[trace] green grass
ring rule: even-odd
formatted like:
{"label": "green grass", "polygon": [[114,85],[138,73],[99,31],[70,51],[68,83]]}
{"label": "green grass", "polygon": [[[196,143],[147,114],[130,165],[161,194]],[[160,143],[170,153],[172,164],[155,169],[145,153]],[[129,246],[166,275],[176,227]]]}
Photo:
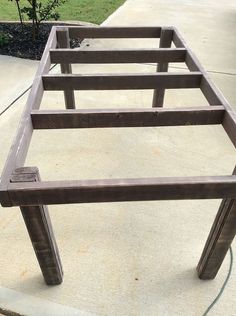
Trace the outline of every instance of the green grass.
{"label": "green grass", "polygon": [[[113,12],[121,5],[126,1],[124,0],[68,0],[65,4],[58,8],[58,11],[60,15],[60,20],[67,20],[84,21],[99,24],[102,22]],[[0,0],[0,20],[18,20],[17,9],[14,1]],[[26,4],[26,0],[20,0],[21,8]]]}

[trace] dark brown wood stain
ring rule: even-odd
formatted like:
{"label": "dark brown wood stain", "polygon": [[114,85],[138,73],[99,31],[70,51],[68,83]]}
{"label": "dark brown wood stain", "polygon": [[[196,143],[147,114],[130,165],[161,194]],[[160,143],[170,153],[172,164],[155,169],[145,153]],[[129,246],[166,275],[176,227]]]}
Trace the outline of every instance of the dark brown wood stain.
{"label": "dark brown wood stain", "polygon": [[[31,138],[34,129],[126,127],[198,125],[221,124],[232,142],[236,147],[236,114],[222,94],[212,82],[206,72],[175,27],[82,27],[65,26],[61,27],[53,27],[43,54],[18,130],[3,171],[0,184],[0,201],[3,207],[20,206],[21,211],[45,280],[46,284],[58,284],[62,282],[62,267],[46,204],[53,204],[161,200],[196,199],[210,199],[223,198],[222,202],[204,249],[197,269],[200,279],[211,279],[215,277],[222,263],[236,232],[236,175],[209,176],[203,177],[174,177],[131,179],[115,179],[63,181],[40,181],[38,172],[35,168],[24,167],[25,161]],[[74,90],[120,90],[123,89],[154,89],[153,108],[147,109],[76,109]],[[78,38],[160,38],[160,49],[121,50],[90,50],[81,48],[80,51],[72,51],[69,47],[70,40]],[[71,63],[99,63],[158,62],[157,73],[76,75],[72,73]],[[183,88],[200,88],[210,106],[204,107],[163,109],[165,89],[180,89]],[[40,111],[40,104],[45,90],[64,91],[65,106],[66,110]],[[186,62],[189,71],[184,73],[168,73],[168,62]],[[60,62],[62,75],[48,75],[52,62]],[[170,49],[173,42],[176,48]]]}

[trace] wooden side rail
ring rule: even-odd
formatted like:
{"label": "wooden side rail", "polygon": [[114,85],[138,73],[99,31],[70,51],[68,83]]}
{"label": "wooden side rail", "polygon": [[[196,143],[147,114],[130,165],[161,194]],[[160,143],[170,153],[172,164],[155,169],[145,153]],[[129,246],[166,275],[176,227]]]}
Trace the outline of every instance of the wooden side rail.
{"label": "wooden side rail", "polygon": [[10,179],[12,175],[16,168],[23,166],[25,161],[33,132],[33,128],[30,116],[30,111],[33,109],[39,109],[43,96],[44,91],[42,81],[42,74],[48,73],[50,68],[51,64],[49,53],[50,48],[56,48],[57,44],[56,33],[56,29],[57,28],[53,27],[50,34],[42,56],[38,70],[37,70],[29,96],[27,100],[26,106],[22,114],[16,136],[10,149],[9,154],[0,179],[0,201],[3,206],[11,206],[11,202],[8,195],[7,190]]}

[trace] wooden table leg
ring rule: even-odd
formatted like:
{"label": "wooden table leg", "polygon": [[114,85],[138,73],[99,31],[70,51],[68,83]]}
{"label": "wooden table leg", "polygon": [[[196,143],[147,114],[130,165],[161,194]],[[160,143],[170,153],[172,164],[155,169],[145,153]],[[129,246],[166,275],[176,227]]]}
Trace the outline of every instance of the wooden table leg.
{"label": "wooden table leg", "polygon": [[[51,285],[56,285],[62,283],[63,277],[63,271],[58,249],[53,231],[51,222],[47,206],[39,205],[35,206],[20,206],[21,211],[29,234],[33,247],[45,280],[46,284]],[[23,182],[40,181],[39,173],[37,168],[31,168],[20,168],[16,170],[12,177],[12,182]]]}
{"label": "wooden table leg", "polygon": [[[60,48],[70,48],[70,43],[68,30],[57,30],[57,36],[58,44]],[[75,97],[74,92],[75,91],[67,89],[69,90],[64,90],[64,96],[66,109],[75,109]],[[61,64],[61,73],[66,74],[71,74],[72,72],[72,68],[71,64]]]}
{"label": "wooden table leg", "polygon": [[[161,32],[160,43],[159,47],[162,48],[167,48],[171,47],[172,40],[173,36],[173,30],[172,30],[169,28],[163,28]],[[152,107],[162,107],[164,102],[164,99],[165,89],[157,89],[155,90],[154,90]],[[158,63],[157,68],[157,72],[167,72],[168,70],[168,63]]]}
{"label": "wooden table leg", "polygon": [[201,257],[197,267],[197,271],[200,279],[214,279],[235,236],[236,232],[236,199],[224,199],[221,203],[219,210],[217,214],[209,235],[204,249]]}

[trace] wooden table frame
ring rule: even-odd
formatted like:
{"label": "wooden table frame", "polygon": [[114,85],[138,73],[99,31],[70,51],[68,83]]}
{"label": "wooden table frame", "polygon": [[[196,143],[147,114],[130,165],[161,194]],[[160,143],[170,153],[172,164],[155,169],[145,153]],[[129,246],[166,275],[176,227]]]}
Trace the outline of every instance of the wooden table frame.
{"label": "wooden table frame", "polygon": [[[57,204],[103,202],[155,200],[206,199],[223,199],[198,265],[197,270],[200,278],[213,280],[235,235],[236,229],[236,175],[215,176],[150,178],[61,181],[41,181],[36,167],[23,167],[34,129],[93,128],[108,127],[175,126],[221,124],[231,140],[236,146],[236,114],[218,89],[214,85],[197,59],[188,47],[176,28],[170,27],[71,27],[53,27],[46,46],[14,141],[1,177],[0,200],[3,207],[20,206],[22,213],[46,283],[51,285],[61,283],[63,276],[62,267],[48,212],[46,205]],[[74,90],[118,90],[120,89],[154,89],[153,103],[151,108],[121,109],[75,109]],[[156,49],[91,49],[83,48],[75,50],[70,49],[70,41],[74,38],[160,38],[160,47]],[[157,73],[73,75],[71,64],[78,63],[143,63],[146,62],[157,63]],[[163,104],[165,89],[179,89],[182,88],[200,88],[210,106],[178,108],[163,108]],[[44,90],[63,90],[66,110],[39,110]],[[169,62],[185,62],[189,70],[184,73],[168,73]],[[61,75],[49,74],[51,63],[59,63],[61,67]],[[176,48],[171,48],[172,42]]]}

